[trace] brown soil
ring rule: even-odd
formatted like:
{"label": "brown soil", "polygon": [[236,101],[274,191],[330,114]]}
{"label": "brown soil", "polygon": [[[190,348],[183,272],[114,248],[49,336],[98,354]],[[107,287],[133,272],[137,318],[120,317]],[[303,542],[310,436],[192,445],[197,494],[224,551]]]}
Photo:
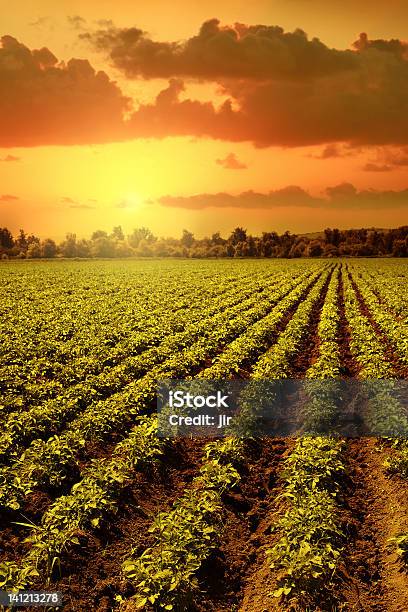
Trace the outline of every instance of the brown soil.
{"label": "brown soil", "polygon": [[291,377],[296,378],[303,378],[306,372],[317,359],[319,355],[319,343],[318,326],[320,321],[322,308],[326,297],[328,288],[333,271],[333,269],[322,290],[318,300],[313,307],[311,313],[307,332],[296,354],[292,360],[291,369]]}
{"label": "brown soil", "polygon": [[[264,346],[259,352],[259,354],[267,350],[276,342],[279,336],[286,327],[299,305],[305,298],[316,283],[318,279],[315,279],[311,285],[305,290],[295,304],[286,311],[276,326],[273,332],[270,333],[266,348]],[[259,355],[257,355],[242,361],[240,369],[232,376],[237,379],[249,379],[254,365]],[[208,356],[203,365],[197,368],[197,373],[212,366],[216,358],[228,349],[230,342],[219,346],[214,356]],[[283,295],[281,299],[287,296],[293,289],[293,287]],[[270,309],[266,316],[272,311],[275,306],[274,304]],[[262,320],[265,317],[261,317],[257,322]]]}
{"label": "brown soil", "polygon": [[203,567],[199,574],[201,594],[195,608],[198,612],[229,612],[237,609],[243,596],[244,588],[253,571],[253,566],[257,563],[262,545],[267,539],[272,517],[270,510],[271,504],[281,490],[278,478],[280,466],[293,444],[293,439],[261,439],[253,443],[247,458],[245,473],[238,489],[225,496],[225,526],[221,546]]}
{"label": "brown soil", "polygon": [[343,378],[357,378],[361,367],[354,358],[351,352],[350,347],[351,332],[347,320],[345,313],[344,292],[344,287],[342,275],[345,274],[342,263],[342,268],[339,285],[339,294],[338,303],[340,315],[340,326],[338,339],[339,343],[341,366],[341,373]]}
{"label": "brown soil", "polygon": [[[316,599],[309,607],[309,611],[408,612],[408,577],[388,540],[400,532],[408,532],[408,484],[397,477],[388,477],[382,466],[387,452],[379,448],[379,442],[372,438],[349,439],[346,455],[348,476],[339,501],[342,525],[347,535],[341,564],[336,581],[327,591],[327,600]],[[248,442],[246,462],[240,468],[242,479],[238,487],[224,496],[224,529],[220,544],[198,573],[199,589],[191,612],[275,612],[287,610],[306,610],[293,603],[286,604],[272,596],[279,576],[269,568],[266,552],[280,537],[273,529],[285,509],[285,502],[278,496],[282,489],[278,471],[294,444],[291,438],[271,438]],[[161,510],[168,510],[197,473],[204,445],[209,439],[184,440],[176,440],[169,448],[162,460],[149,470],[135,473],[134,481],[121,495],[119,508],[115,517],[110,517],[95,532],[78,534],[81,544],[69,550],[62,561],[62,575],[48,588],[62,591],[65,599],[64,612],[109,612],[115,605],[115,594],[130,598],[134,591],[131,583],[123,579],[121,564],[133,548],[138,555],[152,542],[148,530],[155,514]],[[292,363],[294,377],[301,377],[317,357],[319,345],[317,329],[327,284],[313,310],[307,335]],[[343,282],[340,277],[339,298],[340,323],[339,340],[343,378],[358,378],[360,367],[350,352],[350,332],[345,315]],[[27,551],[22,542],[27,530],[11,523],[7,514],[8,527],[1,531],[0,558],[18,561]],[[54,497],[44,492],[36,492],[28,496],[22,512],[13,514],[11,520],[39,522]],[[386,356],[402,377],[407,377],[407,370],[402,369],[394,350],[374,321],[352,278],[361,311],[384,343]],[[109,457],[116,439],[111,437],[108,444],[88,444],[80,458],[82,468],[93,457]],[[296,305],[290,308],[269,340],[272,345],[291,319],[299,303],[308,294],[309,288]],[[246,362],[238,376],[244,378],[250,375],[252,362]],[[213,361],[208,358],[204,364],[207,368]]]}
{"label": "brown soil", "polygon": [[62,560],[62,576],[50,585],[49,589],[62,590],[65,602],[64,612],[106,612],[112,609],[115,595],[131,596],[132,592],[131,585],[125,582],[121,570],[122,561],[130,554],[132,547],[138,555],[149,545],[151,538],[148,531],[153,518],[158,512],[168,510],[176,499],[180,496],[196,474],[202,455],[202,447],[208,440],[184,440],[178,440],[168,450],[163,461],[146,471],[136,473],[134,480],[121,496],[116,518],[111,516],[102,525],[100,529],[90,533],[79,533],[80,546],[70,549]]}
{"label": "brown soil", "polygon": [[387,540],[399,533],[408,531],[408,484],[397,478],[393,479],[386,476],[383,465],[387,453],[380,449],[378,440],[371,438],[349,440],[348,469],[350,480],[349,489],[346,493],[345,505],[349,513],[348,531],[350,538],[344,553],[343,584],[338,597],[345,602],[347,610],[382,612],[406,612],[408,608],[408,577],[394,549]]}

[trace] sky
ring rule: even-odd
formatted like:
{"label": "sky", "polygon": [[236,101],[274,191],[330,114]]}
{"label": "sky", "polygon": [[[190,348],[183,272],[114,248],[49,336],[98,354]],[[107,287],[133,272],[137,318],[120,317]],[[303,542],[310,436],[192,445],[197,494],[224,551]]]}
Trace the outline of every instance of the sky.
{"label": "sky", "polygon": [[255,234],[273,230],[300,233],[318,231],[328,227],[393,227],[408,224],[408,5],[406,0],[285,0],[206,0],[197,4],[187,0],[152,0],[148,3],[126,0],[14,1],[12,12],[8,1],[0,0],[0,224],[15,233],[20,229],[60,240],[69,231],[86,238],[95,230],[121,225],[127,234],[135,227],[147,226],[157,235],[178,237],[185,227],[200,237],[219,231],[225,236],[238,225]]}

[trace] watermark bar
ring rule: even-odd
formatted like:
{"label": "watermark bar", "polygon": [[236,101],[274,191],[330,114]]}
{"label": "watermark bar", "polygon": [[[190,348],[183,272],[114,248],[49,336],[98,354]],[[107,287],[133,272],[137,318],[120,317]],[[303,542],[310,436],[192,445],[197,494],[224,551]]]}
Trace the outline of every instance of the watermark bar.
{"label": "watermark bar", "polygon": [[321,380],[299,379],[267,380],[215,380],[193,379],[189,380],[165,380],[159,382],[157,392],[158,432],[159,437],[223,437],[227,435],[246,437],[320,435],[329,435],[349,437],[408,437],[408,380],[352,380],[332,379]]}
{"label": "watermark bar", "polygon": [[39,591],[27,590],[15,592],[0,590],[0,606],[11,607],[62,607],[62,592],[44,591]]}

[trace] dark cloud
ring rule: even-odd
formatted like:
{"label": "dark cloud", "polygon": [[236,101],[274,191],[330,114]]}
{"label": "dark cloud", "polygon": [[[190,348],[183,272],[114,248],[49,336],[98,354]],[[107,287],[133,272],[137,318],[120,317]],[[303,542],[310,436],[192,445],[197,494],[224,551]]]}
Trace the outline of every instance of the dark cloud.
{"label": "dark cloud", "polygon": [[82,34],[81,38],[90,41],[93,46],[100,50],[107,52],[114,65],[130,77],[157,78],[167,78],[175,76],[214,80],[229,78],[264,79],[299,78],[322,76],[356,68],[356,55],[349,50],[341,51],[329,48],[316,38],[309,40],[305,32],[300,29],[288,33],[278,26],[255,25],[251,26],[237,23],[233,26],[221,26],[219,19],[212,19],[203,23],[197,35],[184,41],[156,42],[147,33],[138,28],[117,28],[113,25],[96,31]]}
{"label": "dark cloud", "polygon": [[355,186],[347,182],[342,183],[335,186],[326,188],[325,192],[329,197],[330,199],[334,200],[338,198],[343,199],[353,197],[357,195],[357,190]]}
{"label": "dark cloud", "polygon": [[382,165],[369,162],[363,166],[363,170],[365,171],[372,172],[388,172],[392,170],[392,166],[384,164]]}
{"label": "dark cloud", "polygon": [[22,159],[18,157],[13,155],[6,155],[5,157],[1,158],[0,159],[1,162],[16,162],[21,160]]}
{"label": "dark cloud", "polygon": [[[228,99],[226,107],[219,109],[210,104],[176,100],[182,89],[171,86],[167,92],[173,94],[171,101],[167,99],[170,115],[163,117],[163,103],[141,108],[133,123],[147,135],[150,126],[141,126],[142,119],[151,121],[150,131],[153,136],[179,135],[204,136],[233,141],[250,141],[260,148],[273,145],[296,146],[340,142],[347,142],[355,145],[408,143],[408,64],[405,43],[399,41],[370,40],[362,34],[353,49],[341,50],[331,49],[315,38],[311,39],[301,30],[290,33],[277,26],[250,26],[237,24],[233,27],[221,27],[217,19],[203,23],[197,36],[184,41],[155,41],[139,28],[118,29],[113,26],[83,35],[95,47],[108,53],[112,63],[129,77],[140,78],[171,77],[171,83],[180,82],[179,78],[216,81]],[[186,110],[186,119],[181,118]]]}
{"label": "dark cloud", "polygon": [[268,209],[287,207],[334,210],[349,209],[358,210],[408,208],[408,189],[397,191],[358,190],[352,184],[344,183],[332,187],[328,187],[325,191],[325,197],[317,197],[313,196],[298,186],[289,186],[285,188],[264,193],[249,191],[235,195],[228,193],[200,194],[189,196],[163,196],[157,200],[162,206],[195,210],[210,208]]}
{"label": "dark cloud", "polygon": [[16,201],[20,199],[20,198],[14,195],[6,194],[2,194],[4,195],[0,195],[0,201],[3,202],[7,202]]}
{"label": "dark cloud", "polygon": [[404,166],[408,166],[408,147],[403,147],[397,150],[391,150],[387,149],[383,151],[383,157],[386,163],[399,167]]}
{"label": "dark cloud", "polygon": [[[3,37],[0,49],[0,147],[58,144],[89,144],[141,138],[163,138],[169,136],[205,137],[232,142],[252,142],[256,147],[326,145],[321,159],[338,156],[335,143],[341,142],[353,147],[371,145],[408,146],[408,62],[405,42],[372,40],[362,34],[351,50],[332,50],[315,38],[311,39],[301,30],[289,33],[277,26],[243,25],[223,28],[217,20],[210,20],[202,25],[198,34],[183,42],[173,41],[155,42],[139,28],[118,29],[109,23],[103,23],[98,31],[80,35],[98,48],[108,52],[112,63],[130,77],[143,78],[169,77],[169,85],[150,103],[141,104],[135,110],[116,84],[103,72],[96,72],[87,60],[75,59],[63,64],[46,48],[30,50],[10,36]],[[189,98],[182,78],[215,81],[226,100],[220,105]],[[385,159],[383,165],[394,165]]]}
{"label": "dark cloud", "polygon": [[331,143],[322,148],[324,149],[317,154],[308,155],[315,159],[327,160],[325,159],[342,158],[347,157],[355,153],[348,147],[343,147],[337,143]]}
{"label": "dark cloud", "polygon": [[60,200],[62,203],[69,204],[74,204],[77,202],[70,197],[63,196],[65,197],[61,197]]}
{"label": "dark cloud", "polygon": [[235,170],[246,169],[247,165],[243,163],[238,159],[234,153],[229,153],[225,158],[221,159],[216,159],[216,163],[226,169],[231,169]]}
{"label": "dark cloud", "polygon": [[376,50],[391,54],[404,60],[408,60],[408,43],[397,39],[392,39],[388,40],[380,39],[370,40],[366,33],[361,33],[358,40],[352,44],[357,51]]}
{"label": "dark cloud", "polygon": [[190,196],[163,196],[158,201],[162,206],[192,209],[202,209],[211,207],[222,208],[270,208],[291,206],[310,207],[315,207],[320,205],[322,199],[311,196],[308,192],[297,186],[289,186],[282,189],[261,193],[250,190],[237,195],[222,192],[213,194],[201,194]]}
{"label": "dark cloud", "polygon": [[2,36],[0,48],[0,147],[31,146],[53,144],[80,144],[112,141],[124,139],[123,113],[129,109],[130,102],[104,72],[96,72],[87,60],[72,59],[66,63],[59,63],[56,57],[46,48],[32,51],[11,36]]}

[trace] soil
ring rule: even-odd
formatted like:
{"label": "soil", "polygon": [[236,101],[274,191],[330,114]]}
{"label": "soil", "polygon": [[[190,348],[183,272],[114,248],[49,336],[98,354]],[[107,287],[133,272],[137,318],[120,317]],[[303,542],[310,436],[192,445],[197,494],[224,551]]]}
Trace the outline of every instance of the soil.
{"label": "soil", "polygon": [[62,575],[48,588],[62,591],[65,601],[64,612],[108,612],[115,604],[114,599],[117,594],[128,596],[132,595],[132,587],[124,579],[121,569],[122,563],[132,549],[139,555],[152,541],[148,531],[154,516],[160,511],[169,510],[173,502],[181,495],[197,473],[204,444],[209,441],[203,439],[187,440],[183,439],[177,441],[167,449],[165,457],[152,468],[144,472],[137,472],[132,483],[122,494],[116,519],[111,517],[97,530],[92,534],[86,533],[79,534],[80,546],[68,550],[62,562]]}
{"label": "soil", "polygon": [[311,313],[309,320],[309,324],[307,333],[302,341],[297,353],[294,357],[291,364],[291,377],[296,378],[303,378],[306,372],[317,359],[319,355],[319,344],[318,327],[320,320],[322,307],[323,307],[332,274],[331,273],[322,290],[319,298],[313,307]]}
{"label": "soil", "polygon": [[348,532],[350,537],[344,553],[344,565],[346,570],[343,574],[344,582],[338,597],[344,600],[347,610],[382,612],[406,612],[408,608],[408,577],[393,547],[389,544],[389,539],[399,533],[408,531],[408,484],[397,477],[391,478],[386,475],[383,464],[388,452],[380,448],[378,440],[371,438],[348,441],[349,450],[347,457],[350,482],[345,499],[345,506],[349,512]]}
{"label": "soil", "polygon": [[268,533],[273,516],[270,511],[272,503],[281,491],[281,484],[279,480],[279,468],[293,445],[295,440],[284,438],[258,440],[252,443],[252,448],[248,454],[245,473],[238,489],[225,497],[226,516],[223,540],[219,550],[203,567],[199,575],[202,593],[194,608],[200,612],[228,612],[238,609],[247,582],[253,571],[253,564],[257,562],[261,548],[268,538]]}
{"label": "soil", "polygon": [[[373,438],[348,439],[345,454],[347,477],[338,500],[341,525],[346,534],[342,561],[333,586],[328,588],[325,599],[318,595],[310,600],[309,611],[408,612],[408,576],[388,539],[402,532],[408,532],[408,483],[397,476],[388,476],[382,464],[389,451]],[[286,506],[279,476],[282,465],[296,442],[291,438],[269,438],[248,441],[245,463],[239,468],[242,478],[238,487],[224,495],[224,527],[219,546],[202,566],[198,574],[199,591],[194,595],[194,602],[186,612],[278,612],[307,609],[293,601],[284,603],[273,596],[279,576],[270,569],[266,552],[281,535],[274,529]],[[147,470],[135,472],[133,481],[122,494],[116,517],[109,517],[95,532],[78,534],[80,545],[68,550],[62,561],[62,573],[46,588],[64,592],[64,612],[108,612],[115,608],[115,596],[131,597],[134,592],[132,584],[124,579],[120,566],[132,549],[139,555],[152,541],[148,530],[156,512],[168,510],[198,473],[203,447],[208,439],[179,439],[170,444],[163,458]],[[320,299],[313,308],[308,332],[292,365],[292,376],[301,378],[318,356],[319,344],[317,330],[327,284]],[[343,283],[340,278],[338,305],[340,314],[339,341],[343,379],[358,378],[360,367],[350,352],[350,331],[345,317]],[[27,545],[22,542],[26,529],[14,524],[15,514],[2,517],[7,526],[0,533],[0,558],[17,561],[26,553]],[[28,496],[18,520],[38,522],[52,501],[53,493],[37,491]],[[407,377],[407,369],[403,369],[394,350],[374,320],[353,280],[361,311],[384,343],[386,355],[401,377]],[[90,458],[103,458],[111,454],[115,439],[111,438],[108,444],[88,444],[81,456],[81,467],[85,466]],[[271,347],[296,311],[296,305],[287,312],[270,339]],[[238,376],[244,378],[249,377],[254,363],[246,362]],[[208,359],[204,365],[208,368],[212,360]]]}

